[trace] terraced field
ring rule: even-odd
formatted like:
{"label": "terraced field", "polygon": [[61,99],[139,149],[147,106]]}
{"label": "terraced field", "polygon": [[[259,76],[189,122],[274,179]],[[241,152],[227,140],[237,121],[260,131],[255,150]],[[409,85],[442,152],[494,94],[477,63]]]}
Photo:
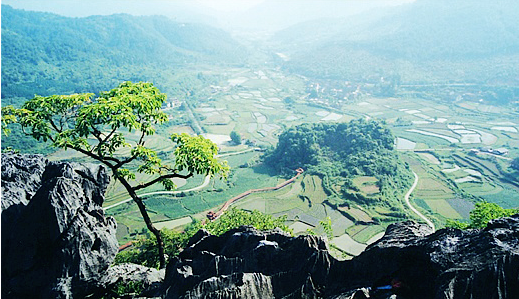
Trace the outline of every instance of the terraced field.
{"label": "terraced field", "polygon": [[[483,147],[504,148],[510,150],[509,157],[519,157],[519,124],[508,110],[471,103],[446,104],[414,98],[375,98],[367,96],[354,101],[343,101],[333,107],[318,99],[309,99],[305,89],[308,83],[305,78],[283,74],[279,70],[269,69],[226,68],[209,70],[224,76],[217,86],[211,86],[210,99],[199,99],[193,110],[207,137],[215,141],[223,152],[242,151],[249,145],[231,145],[229,135],[235,129],[250,146],[269,147],[277,143],[277,136],[283,128],[307,122],[342,122],[361,117],[384,118],[397,136],[397,148],[405,153],[404,158],[421,179],[411,199],[421,211],[440,225],[448,218],[466,218],[475,200],[482,198],[509,207],[519,207],[519,190],[517,186],[502,180],[502,169],[508,167],[506,157],[494,157],[483,153],[469,154],[470,149]],[[340,238],[346,232],[356,243],[367,244],[370,239],[384,230],[388,223],[376,225],[371,223],[374,216],[392,213],[389,207],[378,207],[372,211],[357,207],[333,209],[327,202],[328,195],[323,190],[321,177],[305,175],[287,188],[269,193],[252,195],[236,203],[237,207],[249,210],[256,210],[275,215],[287,215],[289,223],[296,233],[305,233],[309,228],[319,230],[319,221],[331,216],[335,237]],[[155,196],[146,200],[154,220],[173,226],[186,216],[201,220],[208,210],[213,210],[230,198],[247,190],[273,186],[285,180],[257,162],[260,152],[226,157],[234,169],[228,182],[214,181],[201,191],[187,193],[175,198]],[[162,129],[165,137],[158,136],[150,143],[152,147],[167,154],[173,149],[166,135],[175,132],[194,133],[192,128],[183,124]],[[143,228],[132,205],[120,207],[112,212],[132,232]],[[353,182],[361,192],[367,195],[380,193],[374,177],[357,177]],[[121,200],[125,191],[116,186],[110,186],[107,198],[107,204]],[[199,176],[178,184],[180,190],[192,188],[201,184],[205,177]],[[187,117],[178,108],[167,112],[174,117]],[[159,191],[161,186],[156,186],[142,192]],[[350,255],[356,250],[341,248]],[[59,159],[69,153],[61,153],[53,159]],[[477,113],[467,113],[470,105]]]}

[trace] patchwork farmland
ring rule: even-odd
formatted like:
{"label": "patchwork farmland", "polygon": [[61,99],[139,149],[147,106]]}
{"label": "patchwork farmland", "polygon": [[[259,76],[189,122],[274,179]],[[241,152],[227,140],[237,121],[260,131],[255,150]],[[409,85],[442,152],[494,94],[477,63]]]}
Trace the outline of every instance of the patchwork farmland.
{"label": "patchwork farmland", "polygon": [[[356,118],[371,118],[384,119],[397,137],[395,143],[403,158],[420,178],[417,188],[411,196],[411,203],[440,227],[448,219],[466,219],[476,200],[484,199],[508,207],[519,207],[519,186],[506,177],[510,157],[519,156],[519,124],[511,113],[501,108],[487,109],[483,104],[462,102],[449,104],[410,97],[390,98],[377,98],[366,95],[353,100],[335,101],[333,106],[324,99],[311,99],[305,89],[310,83],[305,77],[286,75],[275,69],[252,70],[244,68],[214,69],[208,68],[202,72],[209,74],[225,74],[219,83],[201,94],[209,94],[208,98],[200,98],[192,108],[193,116],[206,137],[218,144],[221,154],[237,152],[258,147],[265,149],[277,144],[277,135],[285,128],[307,122],[344,122]],[[336,249],[347,255],[355,255],[361,247],[375,240],[389,223],[372,221],[377,217],[391,214],[389,207],[366,208],[361,206],[337,207],[328,203],[328,196],[320,177],[304,174],[284,188],[264,193],[253,193],[232,204],[241,209],[256,210],[277,216],[287,215],[290,227],[298,234],[321,230],[319,223],[327,217],[331,217]],[[221,158],[227,160],[233,169],[227,181],[213,180],[202,189],[171,195],[149,195],[145,201],[153,219],[160,226],[180,229],[191,220],[203,220],[209,210],[218,210],[224,202],[248,190],[275,186],[287,179],[278,175],[261,163],[261,152],[252,151]],[[123,225],[119,235],[125,235],[124,240],[130,239],[142,231],[143,226],[135,206],[131,202],[108,211]],[[360,191],[368,195],[380,192],[374,177],[357,177],[352,180]],[[158,137],[152,146],[162,153],[163,160],[172,160],[172,146],[166,138]],[[177,181],[178,191],[189,190],[204,183],[204,176],[199,176],[186,181]],[[123,190],[114,185],[109,187],[106,206],[123,200]],[[162,128],[163,136],[175,132],[194,133],[195,128],[180,124]],[[165,110],[172,118],[188,117],[187,113],[178,108]],[[232,130],[238,132],[242,138],[243,145],[232,144],[229,135]],[[488,152],[487,148],[504,148],[509,151],[507,155],[501,156]],[[159,186],[141,191],[149,194],[160,190]],[[467,113],[467,105],[476,110],[477,115]],[[407,217],[420,221],[410,210]]]}

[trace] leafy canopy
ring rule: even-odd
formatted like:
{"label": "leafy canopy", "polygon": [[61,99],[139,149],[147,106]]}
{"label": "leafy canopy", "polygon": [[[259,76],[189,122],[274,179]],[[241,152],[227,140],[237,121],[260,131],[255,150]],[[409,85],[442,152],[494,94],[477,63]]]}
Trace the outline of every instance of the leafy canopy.
{"label": "leafy canopy", "polygon": [[[156,179],[133,188],[137,190],[159,182],[168,190],[175,188],[172,177],[188,177],[196,173],[210,175],[220,174],[224,177],[229,169],[226,162],[219,162],[215,157],[218,148],[211,141],[200,136],[192,137],[186,134],[173,134],[170,139],[178,145],[175,151],[175,164],[171,166],[163,164],[156,152],[146,146],[146,137],[155,134],[154,125],[166,122],[168,118],[161,108],[166,99],[166,95],[158,90],[152,83],[140,82],[136,83],[124,82],[116,88],[102,93],[95,99],[92,93],[65,95],[37,96],[24,104],[22,108],[14,110],[24,131],[38,140],[49,141],[56,147],[65,149],[72,148],[109,166],[116,176],[126,179],[135,179],[135,172],[123,167],[134,161],[139,161],[137,172],[152,175],[159,175]],[[126,139],[124,131],[139,133],[139,139],[132,143]],[[123,156],[120,150],[127,147],[131,148],[129,156]],[[185,175],[178,174],[184,170],[189,173]]]}
{"label": "leafy canopy", "polygon": [[485,228],[490,220],[497,219],[497,218],[506,217],[519,213],[519,209],[505,209],[496,204],[483,201],[476,203],[475,207],[470,213],[469,217],[470,221],[469,223],[465,223],[457,221],[448,220],[446,226],[451,227],[462,229],[478,229]]}
{"label": "leafy canopy", "polygon": [[271,230],[277,228],[287,232],[292,233],[292,230],[285,224],[286,220],[286,215],[276,218],[271,215],[265,214],[255,210],[253,212],[249,212],[234,208],[227,211],[215,221],[207,223],[204,227],[207,231],[214,235],[220,235],[231,229],[246,225],[252,226],[259,230]]}

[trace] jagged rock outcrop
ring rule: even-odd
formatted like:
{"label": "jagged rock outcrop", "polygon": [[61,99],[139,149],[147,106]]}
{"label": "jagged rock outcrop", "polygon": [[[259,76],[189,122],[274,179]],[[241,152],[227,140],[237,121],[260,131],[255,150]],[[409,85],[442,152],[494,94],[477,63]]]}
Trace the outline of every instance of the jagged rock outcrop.
{"label": "jagged rock outcrop", "polygon": [[428,226],[409,221],[390,225],[382,239],[368,247],[360,256],[348,261],[338,261],[329,255],[324,240],[315,236],[301,236],[293,238],[280,231],[260,232],[248,226],[232,230],[218,237],[200,231],[191,241],[191,245],[168,265],[161,296],[165,298],[341,298],[345,299],[366,298],[388,298],[388,294],[377,295],[368,291],[368,287],[385,284],[397,276],[404,284],[403,293],[399,298],[446,299],[462,298],[483,299],[494,298],[498,299],[519,298],[519,215],[511,217],[492,221],[485,230],[470,230],[444,229],[432,234]]}
{"label": "jagged rock outcrop", "polygon": [[104,193],[109,182],[109,176],[105,168],[99,165],[71,163],[51,162],[38,155],[24,155],[2,154],[2,298],[81,298],[93,293],[102,277],[113,260],[119,246],[115,236],[116,224],[113,218],[105,217],[101,206],[104,200]]}
{"label": "jagged rock outcrop", "polygon": [[[475,299],[496,298],[519,298],[519,215],[491,221],[484,230],[474,230],[442,229],[433,234],[428,234],[428,228],[424,225],[417,224],[411,221],[390,225],[383,238],[371,246],[363,253],[348,263],[337,263],[331,273],[341,279],[349,282],[351,287],[368,286],[366,283],[379,281],[387,276],[398,277],[405,282],[410,298],[439,299],[470,298]],[[327,285],[331,293],[345,288],[344,284],[339,281]]]}
{"label": "jagged rock outcrop", "polygon": [[333,258],[329,255],[324,240],[316,236],[304,236],[293,238],[279,230],[264,232],[258,231],[251,227],[241,227],[227,232],[219,237],[200,232],[191,239],[192,245],[182,252],[178,258],[168,264],[164,286],[164,298],[313,298],[321,295]]}

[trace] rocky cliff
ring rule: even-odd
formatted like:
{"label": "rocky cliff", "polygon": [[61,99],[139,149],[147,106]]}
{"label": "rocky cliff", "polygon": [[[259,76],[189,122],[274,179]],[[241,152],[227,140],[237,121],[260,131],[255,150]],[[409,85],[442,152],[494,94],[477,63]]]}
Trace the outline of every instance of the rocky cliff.
{"label": "rocky cliff", "polygon": [[252,228],[244,227],[230,231],[219,237],[212,236],[201,232],[191,240],[193,245],[180,254],[179,258],[168,265],[162,296],[166,298],[389,298],[389,293],[367,292],[367,287],[388,284],[392,278],[398,278],[403,284],[399,298],[418,298],[422,299],[457,298],[519,298],[519,215],[492,221],[485,230],[462,231],[455,229],[444,229],[432,234],[428,226],[410,222],[399,223],[389,226],[384,237],[359,256],[349,261],[338,261],[329,255],[326,244],[321,238],[314,236],[301,236],[293,238],[279,231],[260,232]]}
{"label": "rocky cliff", "polygon": [[116,225],[115,220],[110,217],[106,218],[101,207],[104,200],[104,193],[109,182],[109,177],[104,167],[84,164],[51,162],[38,155],[20,155],[2,154],[2,298],[81,298],[91,294],[113,260],[119,246],[115,237]]}
{"label": "rocky cliff", "polygon": [[2,295],[6,298],[68,298],[99,297],[116,283],[140,280],[147,286],[153,286],[144,296],[166,298],[389,298],[390,292],[373,292],[375,288],[396,279],[401,283],[399,298],[442,299],[466,298],[477,299],[506,299],[519,298],[519,215],[492,221],[486,229],[461,231],[456,229],[443,229],[431,234],[428,226],[410,222],[397,223],[389,226],[384,237],[370,246],[360,256],[348,261],[337,261],[328,252],[326,243],[321,237],[311,236],[292,237],[281,231],[260,232],[250,227],[234,229],[218,237],[201,230],[190,240],[190,244],[180,255],[169,262],[164,280],[161,272],[134,265],[125,265],[109,268],[117,249],[114,219],[104,217],[101,205],[109,178],[103,166],[50,162],[39,156],[2,155]]}

